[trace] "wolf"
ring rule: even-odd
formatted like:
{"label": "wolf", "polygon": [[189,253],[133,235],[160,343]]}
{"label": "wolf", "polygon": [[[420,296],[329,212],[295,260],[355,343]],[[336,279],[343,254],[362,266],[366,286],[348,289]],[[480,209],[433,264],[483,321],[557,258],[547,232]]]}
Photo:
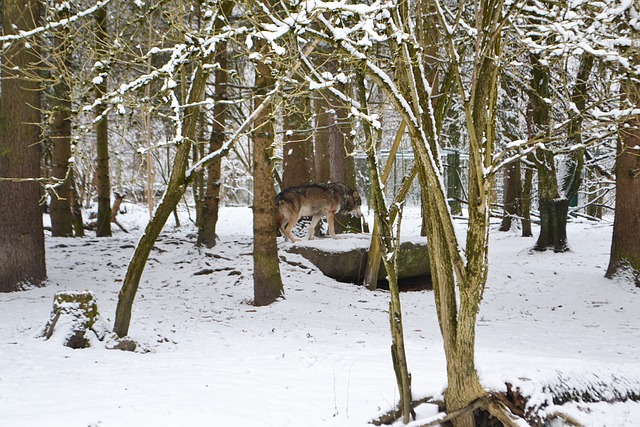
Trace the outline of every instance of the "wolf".
{"label": "wolf", "polygon": [[277,226],[286,240],[293,242],[298,241],[293,236],[291,232],[300,217],[312,217],[307,234],[309,240],[314,239],[313,232],[318,222],[322,216],[326,216],[330,234],[335,239],[340,238],[335,234],[334,217],[337,213],[349,213],[359,218],[363,216],[360,209],[362,202],[358,191],[352,189],[343,183],[337,182],[333,183],[317,183],[286,188],[275,197],[275,213]]}

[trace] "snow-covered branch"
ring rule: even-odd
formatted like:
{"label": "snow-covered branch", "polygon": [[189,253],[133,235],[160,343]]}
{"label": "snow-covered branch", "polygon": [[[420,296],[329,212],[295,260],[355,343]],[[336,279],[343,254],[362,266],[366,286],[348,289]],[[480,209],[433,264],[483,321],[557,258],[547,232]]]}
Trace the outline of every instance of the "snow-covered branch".
{"label": "snow-covered branch", "polygon": [[111,0],[100,0],[93,6],[75,14],[75,15],[53,22],[48,23],[28,31],[20,31],[16,34],[11,34],[0,36],[0,42],[9,42],[29,38],[41,34],[46,33],[59,28],[67,26],[83,18],[93,14],[99,9],[105,6],[111,2]]}

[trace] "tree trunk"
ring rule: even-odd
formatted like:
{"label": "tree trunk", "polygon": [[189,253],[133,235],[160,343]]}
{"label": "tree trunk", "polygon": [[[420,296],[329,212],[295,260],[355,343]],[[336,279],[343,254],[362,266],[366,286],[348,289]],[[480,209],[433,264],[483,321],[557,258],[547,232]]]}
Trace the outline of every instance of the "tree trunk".
{"label": "tree trunk", "polygon": [[[640,148],[640,115],[635,114],[627,117],[619,127],[619,135],[615,168],[616,174],[616,192],[615,215],[610,258],[606,276],[611,279],[619,272],[628,271],[634,276],[636,286],[640,286],[640,240],[637,235],[640,228],[640,217],[638,210],[640,203]],[[622,86],[623,96],[628,102],[625,108],[640,108],[640,84],[637,80],[629,76]],[[639,54],[635,52],[634,60],[636,64],[640,63]]]}
{"label": "tree trunk", "polygon": [[315,182],[315,175],[314,152],[312,133],[310,128],[311,118],[311,105],[307,94],[285,94],[283,128],[284,132],[283,151],[283,169],[282,188],[286,188]]}
{"label": "tree trunk", "polygon": [[[566,224],[569,201],[560,193],[553,151],[545,148],[537,148],[535,155],[528,156],[535,164],[538,174],[538,183],[540,218],[540,232],[539,237],[534,247],[535,250],[542,251],[552,248],[557,252],[562,252],[568,250],[566,230]],[[550,97],[550,89],[549,85],[550,75],[549,67],[541,61],[540,55],[536,53],[530,55],[532,70],[530,98],[529,125],[529,134],[546,143],[549,139],[551,108],[547,101]]]}
{"label": "tree trunk", "polygon": [[584,114],[587,108],[588,90],[587,84],[596,58],[590,53],[586,52],[582,54],[576,80],[571,96],[571,101],[575,106],[577,113],[571,110],[568,131],[568,145],[571,147],[580,147],[572,150],[571,154],[565,159],[565,171],[564,178],[561,184],[562,191],[566,198],[570,200],[577,196],[580,187],[582,183],[582,174],[584,167],[584,160],[585,152],[582,146],[583,142],[582,135],[582,125]]}
{"label": "tree trunk", "polygon": [[[106,106],[102,103],[96,106],[95,111],[97,117],[101,117],[96,126],[96,143],[97,151],[96,182],[98,203],[98,207],[96,237],[109,237],[112,235],[111,226],[111,209],[110,194],[111,190],[110,181],[109,157],[108,134],[108,122],[106,114]],[[103,53],[102,58],[106,57],[106,52],[108,52],[108,46],[113,42],[108,38],[107,25],[107,11],[105,7],[101,7],[96,10],[95,17],[97,27],[96,32],[97,45],[96,50]],[[99,68],[101,80],[95,85],[96,91],[96,97],[102,97],[107,91],[107,75],[106,68]]]}
{"label": "tree trunk", "polygon": [[[50,193],[51,201],[50,212],[52,237],[73,237],[73,226],[74,218],[71,203],[73,199],[71,192],[72,176],[72,171],[69,161],[71,154],[71,90],[64,77],[59,77],[60,79],[54,86],[53,90],[54,94],[52,98],[53,110],[53,120],[51,133],[52,149],[52,175],[54,179],[62,181],[60,185],[56,186]],[[67,43],[68,32],[63,29],[55,32],[54,39],[55,46],[53,54],[62,65],[67,69],[71,68],[71,55],[69,43]],[[55,13],[56,20],[66,18],[66,13]],[[64,72],[55,72],[55,76],[63,76]]]}
{"label": "tree trunk", "polygon": [[[392,340],[391,351],[393,364],[400,396],[399,407],[405,424],[409,423],[411,414],[415,415],[412,408],[411,377],[409,372],[404,343],[404,339],[400,293],[398,285],[398,266],[397,262],[400,246],[400,220],[398,220],[396,234],[394,238],[392,227],[395,220],[396,214],[391,214],[386,205],[383,188],[386,177],[380,177],[377,162],[375,139],[370,124],[363,120],[363,127],[366,140],[366,149],[370,180],[372,184],[372,197],[373,209],[376,217],[375,222],[377,226],[373,238],[378,240],[378,247],[384,249],[384,255],[375,257],[375,262],[379,264],[380,257],[384,264],[389,285],[390,300],[389,305],[389,317]],[[359,74],[357,78],[358,94],[362,111],[366,116],[370,114],[368,108],[363,75]]]}
{"label": "tree trunk", "polygon": [[[284,291],[280,273],[273,204],[276,195],[272,170],[273,166],[273,150],[275,135],[273,109],[269,104],[255,120],[252,135],[254,150],[254,181],[253,226],[254,237],[253,252],[253,262],[254,304],[258,306],[270,305],[284,295]],[[262,102],[262,98],[276,83],[271,75],[271,68],[263,62],[257,62],[255,78],[257,108]],[[259,50],[265,51],[265,41],[260,41],[255,43]]]}
{"label": "tree trunk", "polygon": [[521,197],[521,174],[520,161],[518,160],[508,165],[505,169],[504,174],[504,213],[500,228],[500,231],[511,231],[513,219],[520,215],[521,210],[519,204]]}
{"label": "tree trunk", "polygon": [[554,156],[552,152],[548,150],[539,148],[536,155],[538,159],[538,181],[539,201],[540,223],[540,233],[534,249],[538,251],[544,251],[548,249],[552,249],[556,252],[563,252],[569,249],[567,240],[566,225],[569,204],[569,200],[559,194],[556,170],[554,162]]}
{"label": "tree trunk", "polygon": [[329,182],[331,178],[330,145],[330,129],[332,121],[331,119],[330,106],[322,92],[321,96],[315,99],[316,128],[315,133],[315,169],[317,182],[324,183]]}
{"label": "tree trunk", "polygon": [[449,152],[447,155],[447,161],[445,167],[446,172],[447,194],[452,215],[462,215],[462,209],[461,197],[462,189],[462,183],[460,177],[460,154],[457,149],[453,152]]}
{"label": "tree trunk", "polygon": [[[330,128],[330,138],[331,181],[344,183],[351,188],[357,189],[355,171],[355,162],[352,154],[354,150],[354,143],[348,116],[348,108],[340,101],[336,99],[333,102],[337,105],[335,108],[335,114],[332,116],[334,121]],[[336,217],[335,229],[336,233],[347,233],[362,232],[363,230],[361,219],[345,214],[338,214]]]}
{"label": "tree trunk", "polygon": [[525,166],[524,179],[520,201],[520,214],[522,218],[522,237],[532,237],[533,235],[532,231],[531,212],[531,195],[533,183],[533,173],[534,169],[529,166]]}
{"label": "tree trunk", "polygon": [[[20,290],[23,284],[40,284],[46,277],[44,237],[42,216],[39,204],[40,187],[36,179],[40,177],[40,163],[41,157],[39,124],[40,120],[40,85],[36,80],[25,78],[25,72],[40,62],[36,42],[15,41],[3,47],[1,63],[0,135],[0,292],[10,292]],[[2,18],[2,26],[6,35],[35,28],[41,15],[40,2],[35,0],[5,0]]]}
{"label": "tree trunk", "polygon": [[73,218],[73,226],[76,237],[84,237],[84,225],[82,215],[82,210],[80,197],[79,197],[76,185],[76,175],[73,168],[70,171],[70,188],[71,206]]}
{"label": "tree trunk", "polygon": [[[202,211],[198,223],[198,235],[197,244],[212,248],[216,243],[216,229],[219,214],[222,170],[222,159],[218,157],[207,165],[206,189],[202,203]],[[226,99],[226,71],[215,69],[215,105],[213,111],[213,121],[212,130],[209,141],[209,152],[213,152],[221,148],[225,140],[226,118],[226,106],[219,101]],[[222,69],[226,67],[226,41],[216,45],[216,58]],[[220,52],[224,47],[224,55]]]}
{"label": "tree trunk", "polygon": [[51,198],[50,211],[52,237],[73,237],[73,214],[71,206],[71,177],[72,173],[68,160],[71,156],[71,145],[70,147],[71,134],[70,111],[62,106],[58,106],[60,109],[54,113],[54,120],[52,128],[51,140],[53,145],[52,150],[52,177],[63,182],[50,191]]}
{"label": "tree trunk", "polygon": [[[220,156],[207,165],[207,172],[206,191],[202,205],[202,212],[198,229],[198,244],[210,248],[216,245],[216,228],[219,215],[222,169],[222,157]],[[228,62],[227,42],[223,40],[217,44],[214,58],[214,62],[219,64],[215,71],[215,88],[212,131],[209,142],[209,151],[214,152],[221,148],[225,140],[226,124],[229,106],[224,103],[227,99],[227,89],[228,77],[227,72]],[[224,1],[221,6],[221,10],[224,17],[230,16],[234,5],[234,1]],[[219,19],[214,24],[216,29],[226,21]]]}

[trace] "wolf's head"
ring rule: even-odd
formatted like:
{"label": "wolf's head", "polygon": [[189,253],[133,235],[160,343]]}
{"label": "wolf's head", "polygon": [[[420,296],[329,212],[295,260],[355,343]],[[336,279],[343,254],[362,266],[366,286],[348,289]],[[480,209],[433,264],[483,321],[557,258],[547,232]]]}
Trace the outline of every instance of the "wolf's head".
{"label": "wolf's head", "polygon": [[353,215],[359,218],[363,217],[361,210],[362,201],[358,191],[357,190],[353,190],[347,187],[347,190],[344,195],[345,200],[340,213],[348,213]]}

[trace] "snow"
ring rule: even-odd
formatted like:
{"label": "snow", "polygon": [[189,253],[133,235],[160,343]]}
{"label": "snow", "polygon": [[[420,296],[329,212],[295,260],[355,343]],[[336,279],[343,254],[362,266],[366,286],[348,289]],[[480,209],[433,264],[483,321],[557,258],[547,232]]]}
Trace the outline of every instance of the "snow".
{"label": "snow", "polygon": [[[127,212],[118,217],[131,234],[115,229],[113,238],[46,238],[48,279],[45,287],[0,295],[0,426],[232,426],[367,426],[370,420],[393,407],[398,398],[389,350],[388,293],[327,279],[302,257],[281,250],[289,244],[279,240],[285,299],[267,307],[252,307],[251,211],[247,208],[223,208],[219,225],[219,244],[211,249],[195,248],[195,228],[184,213],[180,229],[168,223],[149,260],[134,305],[130,336],[148,352],[109,351],[97,339],[89,349],[74,350],[61,346],[54,336],[49,342],[39,336],[51,313],[54,294],[60,290],[93,291],[103,319],[113,325],[117,296],[130,258],[149,215],[142,207],[126,204]],[[610,223],[571,222],[567,228],[572,251],[563,254],[531,252],[534,240],[492,228],[489,278],[477,325],[477,367],[484,387],[504,391],[506,381],[532,396],[531,406],[550,401],[549,388],[598,389],[605,397],[640,389],[640,290],[627,281],[605,279],[612,229]],[[445,363],[431,291],[402,293],[404,327],[414,398],[441,394],[446,385]],[[545,408],[548,413],[562,412],[589,426],[640,426],[640,403],[576,403]],[[406,207],[403,220],[403,236],[416,235],[420,225],[419,210]],[[345,235],[341,240],[319,239],[318,244],[337,247],[362,243]],[[439,416],[433,405],[418,408],[421,421]],[[463,238],[465,222],[456,222],[456,230]]]}

